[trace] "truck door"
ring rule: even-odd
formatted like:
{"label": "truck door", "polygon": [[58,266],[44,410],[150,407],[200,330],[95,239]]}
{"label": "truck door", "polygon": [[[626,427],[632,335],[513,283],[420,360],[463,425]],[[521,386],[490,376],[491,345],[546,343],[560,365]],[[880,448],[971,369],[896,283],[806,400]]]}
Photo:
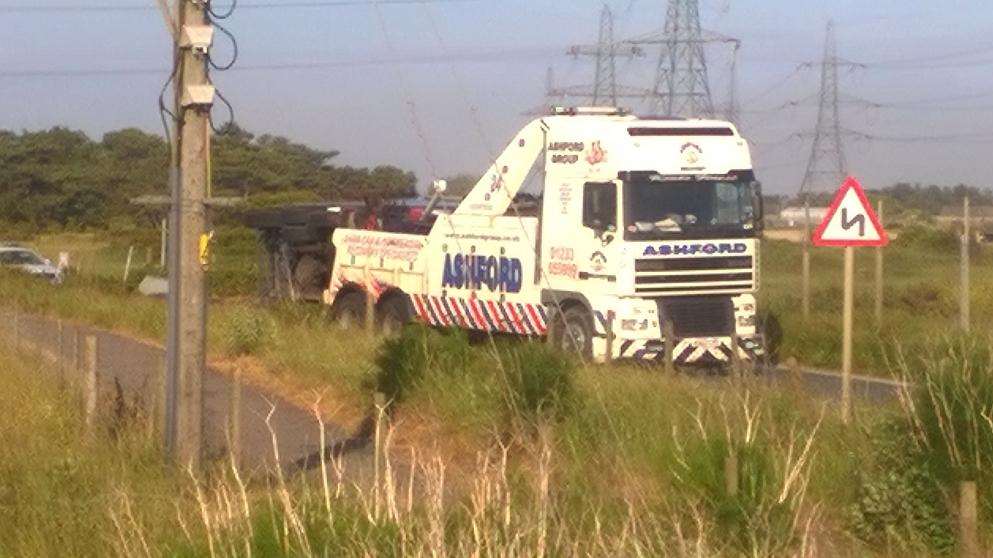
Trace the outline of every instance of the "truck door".
{"label": "truck door", "polygon": [[578,242],[579,279],[587,281],[590,286],[597,285],[603,290],[607,290],[612,282],[616,282],[618,222],[618,188],[616,182],[588,182],[583,185],[583,197],[582,220]]}

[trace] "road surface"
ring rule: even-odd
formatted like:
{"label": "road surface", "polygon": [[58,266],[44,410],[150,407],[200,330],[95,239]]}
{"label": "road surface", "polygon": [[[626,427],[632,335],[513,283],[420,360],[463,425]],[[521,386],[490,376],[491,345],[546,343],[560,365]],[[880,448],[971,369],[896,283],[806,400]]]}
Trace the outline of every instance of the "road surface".
{"label": "road surface", "polygon": [[[249,469],[271,469],[276,462],[273,441],[274,432],[278,445],[279,463],[284,472],[318,467],[320,454],[340,456],[346,469],[363,477],[374,471],[372,449],[368,440],[373,426],[368,419],[354,432],[348,432],[340,424],[324,423],[326,447],[321,448],[320,425],[313,414],[276,395],[244,384],[241,392],[240,435],[242,464]],[[162,389],[157,381],[164,366],[164,350],[151,344],[122,335],[86,326],[64,322],[60,343],[58,320],[22,314],[16,316],[8,312],[0,325],[10,335],[16,327],[20,339],[56,361],[61,350],[65,370],[73,369],[78,340],[94,334],[98,341],[99,394],[102,401],[112,401],[119,384],[129,401],[146,409],[155,404]],[[232,378],[209,369],[204,379],[204,428],[205,450],[208,458],[220,458],[226,455],[232,395]],[[799,375],[782,367],[765,370],[760,377],[772,385],[798,385],[806,391],[825,400],[834,400],[840,398],[841,376],[833,372],[801,369]],[[853,376],[852,397],[875,403],[895,399],[901,384],[892,380],[859,376]]]}
{"label": "road surface", "polygon": [[[63,366],[53,365],[52,369],[61,374],[73,370],[78,354],[77,342],[89,335],[96,335],[98,346],[98,392],[101,405],[113,407],[118,384],[129,404],[147,410],[159,404],[162,391],[161,372],[164,368],[164,352],[160,347],[126,336],[86,326],[63,322],[61,343],[57,320],[22,314],[5,313],[0,328],[13,335],[15,327],[20,341],[56,362],[61,349]],[[312,457],[321,449],[321,426],[312,412],[302,409],[283,398],[248,385],[241,385],[240,442],[243,466],[249,469],[269,469],[276,463],[273,439],[274,433],[282,470],[294,470],[305,462],[313,466],[320,462]],[[209,369],[204,378],[203,413],[205,456],[209,459],[223,458],[227,453],[233,393],[232,378]],[[364,432],[352,433],[335,423],[324,423],[325,440],[342,458],[346,469],[371,467],[372,451]]]}

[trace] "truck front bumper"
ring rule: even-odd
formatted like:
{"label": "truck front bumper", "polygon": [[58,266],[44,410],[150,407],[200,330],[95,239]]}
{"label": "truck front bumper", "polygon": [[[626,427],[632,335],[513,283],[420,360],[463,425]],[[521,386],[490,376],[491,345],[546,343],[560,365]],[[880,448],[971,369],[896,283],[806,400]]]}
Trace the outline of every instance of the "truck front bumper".
{"label": "truck front bumper", "polygon": [[[679,365],[693,366],[726,365],[733,361],[732,337],[718,337],[716,338],[698,338],[676,339],[672,354],[673,362]],[[616,358],[663,363],[666,355],[665,339],[615,339],[611,355]],[[762,335],[756,334],[737,338],[737,357],[744,362],[759,362],[766,356],[765,344]]]}

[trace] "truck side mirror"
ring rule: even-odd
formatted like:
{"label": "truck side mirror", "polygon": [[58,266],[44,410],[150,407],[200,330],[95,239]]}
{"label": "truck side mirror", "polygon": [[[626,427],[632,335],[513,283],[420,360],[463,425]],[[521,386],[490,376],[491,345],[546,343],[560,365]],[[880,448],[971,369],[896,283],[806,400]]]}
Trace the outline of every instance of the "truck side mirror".
{"label": "truck side mirror", "polygon": [[764,199],[762,193],[762,183],[758,181],[752,181],[750,185],[753,199],[752,204],[754,215],[754,224],[756,232],[760,234],[764,231]]}

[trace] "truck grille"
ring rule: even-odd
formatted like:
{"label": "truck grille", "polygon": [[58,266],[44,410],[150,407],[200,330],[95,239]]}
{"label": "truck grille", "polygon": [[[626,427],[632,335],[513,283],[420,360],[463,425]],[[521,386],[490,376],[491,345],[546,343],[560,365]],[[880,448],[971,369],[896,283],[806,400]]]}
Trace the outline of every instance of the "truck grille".
{"label": "truck grille", "polygon": [[661,318],[672,320],[674,332],[677,337],[716,337],[730,335],[734,329],[734,317],[733,304],[730,297],[718,296],[704,296],[700,297],[680,297],[663,299],[659,300]]}
{"label": "truck grille", "polygon": [[728,257],[661,259],[640,259],[635,261],[635,293],[643,296],[684,295],[717,293],[728,294],[747,292],[754,288],[753,258],[748,256]]}

